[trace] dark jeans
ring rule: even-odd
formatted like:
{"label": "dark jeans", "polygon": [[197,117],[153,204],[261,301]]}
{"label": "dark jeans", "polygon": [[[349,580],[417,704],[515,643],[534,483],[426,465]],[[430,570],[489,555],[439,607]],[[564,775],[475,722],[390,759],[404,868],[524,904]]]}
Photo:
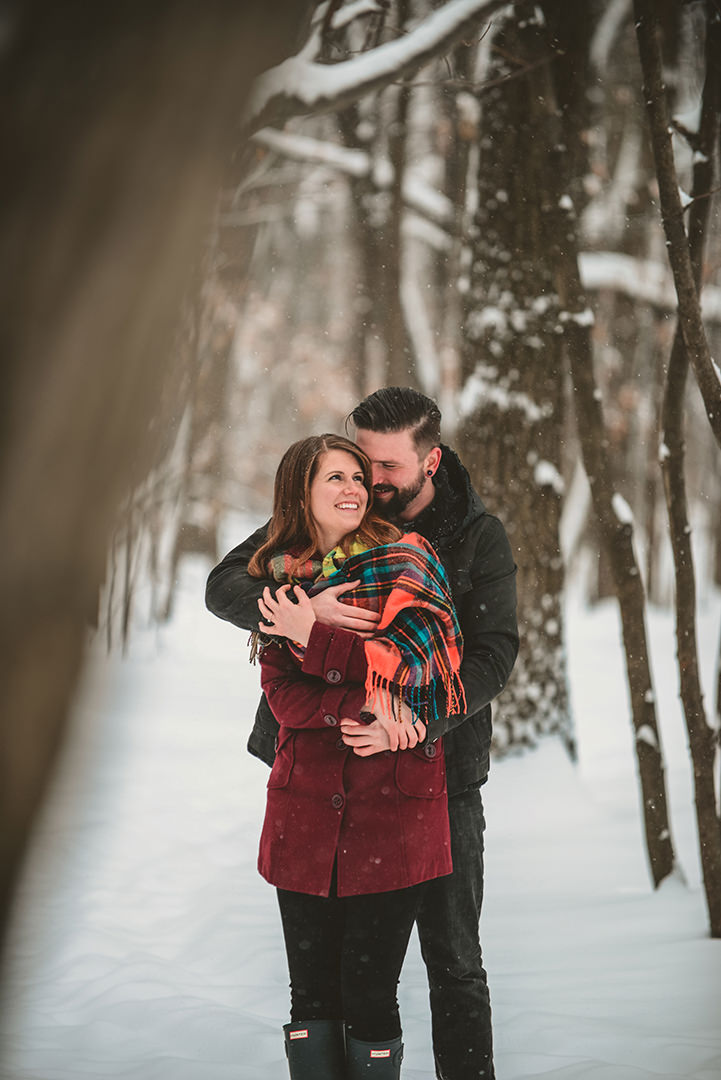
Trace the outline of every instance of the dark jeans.
{"label": "dark jeans", "polygon": [[401,1034],[397,996],[397,987],[411,932],[425,884],[383,893],[340,898],[332,894],[328,898],[277,889],[291,983],[291,1018],[293,1022],[320,1019],[345,1019],[347,1031],[358,1039],[371,1042],[389,1040]]}
{"label": "dark jeans", "polygon": [[421,948],[428,974],[432,1020],[433,1044],[437,1072],[441,1080],[494,1080],[490,1000],[479,940],[479,923],[483,894],[483,832],[485,825],[480,791],[474,789],[448,799],[453,865],[453,874],[427,883],[417,918]]}

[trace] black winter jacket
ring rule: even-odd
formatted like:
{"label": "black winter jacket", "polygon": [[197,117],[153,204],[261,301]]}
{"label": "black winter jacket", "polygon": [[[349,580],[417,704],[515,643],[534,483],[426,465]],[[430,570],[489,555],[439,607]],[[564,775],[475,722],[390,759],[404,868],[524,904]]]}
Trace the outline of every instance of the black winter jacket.
{"label": "black winter jacket", "polygon": [[[515,580],[516,570],[508,539],[500,521],[486,511],[457,455],[444,445],[441,464],[433,480],[436,490],[433,502],[412,522],[403,522],[403,527],[426,537],[435,548],[447,572],[464,640],[463,658],[460,672],[466,696],[467,713],[433,720],[426,737],[433,741],[443,735],[449,796],[485,782],[488,773],[491,736],[491,702],[505,686],[518,652]],[[206,605],[217,616],[247,630],[256,629],[260,617],[256,601],[267,584],[276,589],[277,583],[247,576],[249,559],[265,537],[265,525],[226,555],[222,562],[210,572],[206,590]],[[272,766],[278,725],[263,695],[247,749]]]}

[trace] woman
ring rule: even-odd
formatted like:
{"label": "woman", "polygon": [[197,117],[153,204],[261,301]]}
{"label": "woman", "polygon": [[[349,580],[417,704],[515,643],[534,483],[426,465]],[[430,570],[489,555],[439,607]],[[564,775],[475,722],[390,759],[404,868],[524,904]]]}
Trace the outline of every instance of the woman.
{"label": "woman", "polygon": [[[422,746],[425,719],[437,708],[462,707],[459,678],[460,638],[443,571],[425,540],[413,534],[405,537],[373,511],[370,461],[351,441],[332,434],[301,440],[286,451],[276,476],[273,513],[266,542],[251,560],[250,573],[284,582],[274,597],[267,587],[259,604],[263,618],[262,685],[280,727],[276,759],[270,775],[258,870],[277,889],[291,980],[291,1023],[284,1028],[292,1080],[399,1076],[402,1050],[396,988],[424,882],[452,871],[442,746]],[[308,593],[344,577],[359,584],[345,599],[381,611],[378,629],[372,639],[316,622]]]}

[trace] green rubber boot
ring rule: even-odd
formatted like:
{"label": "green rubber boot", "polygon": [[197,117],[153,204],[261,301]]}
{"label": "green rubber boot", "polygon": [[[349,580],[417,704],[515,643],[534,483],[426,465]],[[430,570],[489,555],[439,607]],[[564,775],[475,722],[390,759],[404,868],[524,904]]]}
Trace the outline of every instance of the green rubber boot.
{"label": "green rubber boot", "polygon": [[291,1080],[346,1080],[346,1060],[342,1022],[333,1020],[314,1020],[305,1022],[294,1022],[284,1026],[285,1044]]}
{"label": "green rubber boot", "polygon": [[381,1043],[360,1041],[348,1035],[347,1040],[347,1080],[399,1080],[403,1055],[403,1045],[400,1036],[392,1040]]}

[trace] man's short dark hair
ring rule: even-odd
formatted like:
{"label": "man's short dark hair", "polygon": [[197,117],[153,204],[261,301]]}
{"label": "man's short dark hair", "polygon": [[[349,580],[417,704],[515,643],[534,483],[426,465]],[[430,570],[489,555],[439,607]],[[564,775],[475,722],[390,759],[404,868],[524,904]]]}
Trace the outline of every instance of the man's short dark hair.
{"label": "man's short dark hair", "polygon": [[413,388],[405,387],[384,387],[371,394],[358,404],[346,419],[346,427],[350,421],[355,428],[383,433],[410,429],[414,444],[419,455],[425,455],[432,447],[440,445],[441,412],[433,400]]}

